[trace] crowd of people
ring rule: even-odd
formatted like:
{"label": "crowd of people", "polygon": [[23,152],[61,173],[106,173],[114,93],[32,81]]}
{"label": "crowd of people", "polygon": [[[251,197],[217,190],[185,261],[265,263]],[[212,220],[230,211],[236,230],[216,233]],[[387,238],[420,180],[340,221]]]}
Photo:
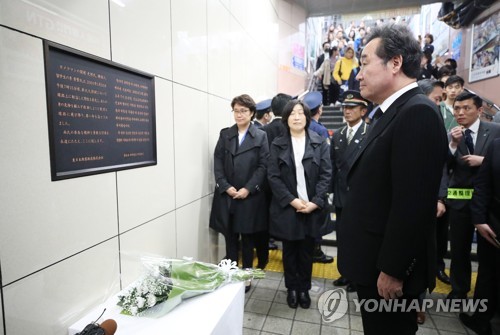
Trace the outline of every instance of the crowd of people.
{"label": "crowd of people", "polygon": [[[455,74],[452,63],[449,72],[442,71],[440,79],[421,78],[422,60],[425,54],[432,53],[432,36],[426,36],[424,48],[405,25],[390,23],[376,26],[364,38],[360,55],[349,42],[355,42],[356,33],[347,33],[351,40],[345,45],[334,40],[341,35],[332,30],[332,38],[323,44],[325,52],[317,73],[331,74],[330,80],[341,86],[352,77],[357,86],[338,90],[346,125],[336,130],[331,138],[320,121],[322,107],[331,101],[319,92],[309,92],[301,100],[282,93],[257,104],[249,95],[236,96],[231,103],[235,125],[221,130],[214,154],[214,170],[216,185],[209,226],[224,235],[226,242],[226,257],[238,262],[240,244],[242,268],[252,267],[255,247],[259,268],[265,269],[268,261],[269,237],[282,241],[285,285],[287,289],[287,303],[290,308],[309,308],[313,262],[323,237],[334,229],[329,215],[332,209],[328,201],[329,194],[333,194],[338,248],[338,267],[342,277],[335,280],[334,285],[345,286],[347,291],[357,291],[358,299],[419,301],[435,287],[436,278],[452,287],[447,299],[466,299],[471,287],[471,248],[474,232],[477,228],[479,269],[474,299],[488,299],[487,309],[470,314],[460,313],[463,324],[479,334],[493,334],[489,322],[498,309],[498,295],[500,291],[500,211],[500,152],[500,125],[481,121],[482,98],[464,89],[464,80]],[[412,310],[391,311],[368,310],[362,305],[361,312],[365,334],[415,334],[419,323],[425,322],[425,313]],[[450,277],[445,271],[444,261],[448,240],[448,228],[451,251]],[[336,49],[340,57],[333,63],[329,50]]]}

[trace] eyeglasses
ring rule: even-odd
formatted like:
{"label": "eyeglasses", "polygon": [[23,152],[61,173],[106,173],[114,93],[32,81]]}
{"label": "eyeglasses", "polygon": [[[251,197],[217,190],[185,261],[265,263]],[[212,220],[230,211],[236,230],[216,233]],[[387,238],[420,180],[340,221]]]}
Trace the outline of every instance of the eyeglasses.
{"label": "eyeglasses", "polygon": [[466,113],[470,111],[471,110],[473,110],[473,107],[466,105],[468,106],[454,106],[453,110],[455,114],[461,113],[460,112],[460,110],[462,110]]}
{"label": "eyeglasses", "polygon": [[232,110],[233,113],[241,115],[246,114],[251,111],[248,109],[238,109],[240,110],[234,109],[236,110]]}

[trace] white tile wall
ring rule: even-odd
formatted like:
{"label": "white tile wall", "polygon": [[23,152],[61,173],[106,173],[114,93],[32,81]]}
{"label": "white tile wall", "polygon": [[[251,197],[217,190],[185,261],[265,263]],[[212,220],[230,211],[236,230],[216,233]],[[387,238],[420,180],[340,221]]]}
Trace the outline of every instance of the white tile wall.
{"label": "white tile wall", "polygon": [[172,82],[156,77],[155,82],[155,92],[157,137],[157,165],[135,169],[120,171],[117,178],[118,184],[117,189],[118,193],[119,209],[120,231],[122,232],[151,220],[175,209],[174,151],[174,147],[172,103]]}
{"label": "white tile wall", "polygon": [[43,334],[62,335],[67,334],[67,328],[97,305],[104,302],[108,298],[119,291],[119,265],[117,249],[118,245],[117,237],[112,239],[10,285],[4,288],[4,307],[6,322],[6,334],[11,335]]}
{"label": "white tile wall", "polygon": [[108,0],[69,1],[63,0],[1,0],[0,5],[0,24],[46,39],[62,44],[108,59],[110,55],[109,48],[109,27]]}
{"label": "white tile wall", "polygon": [[120,236],[121,275],[123,288],[127,286],[138,278],[144,272],[145,268],[141,260],[142,257],[146,255],[169,258],[177,258],[176,252],[177,246],[175,220],[175,213],[171,212],[136,228],[129,231]]}
{"label": "white tile wall", "polygon": [[173,59],[173,81],[185,85],[205,91],[207,90],[207,8],[206,1],[192,0],[184,0],[182,1],[172,1],[172,37]]}
{"label": "white tile wall", "polygon": [[177,254],[178,258],[187,257],[192,257],[197,260],[208,262],[210,257],[210,236],[208,227],[210,210],[209,203],[209,197],[207,196],[191,203],[181,208],[177,209],[176,213],[177,231]]}
{"label": "white tile wall", "polygon": [[0,27],[0,91],[2,95],[0,102],[0,110],[10,112],[2,114],[0,125],[0,157],[7,157],[0,165],[0,174],[2,178],[2,192],[0,192],[0,201],[3,205],[0,214],[0,249],[2,256],[2,273],[4,285],[18,278],[29,274],[117,234],[116,213],[115,176],[111,173],[56,182],[51,181],[46,103],[42,48],[41,40]]}
{"label": "white tile wall", "polygon": [[207,23],[208,31],[207,35],[208,51],[208,92],[223,97],[228,97],[230,94],[231,55],[230,50],[231,43],[230,24],[230,14],[226,8],[217,0],[207,0]]}
{"label": "white tile wall", "polygon": [[208,158],[209,154],[208,141],[208,122],[209,116],[207,112],[208,97],[206,93],[176,84],[175,83],[173,88],[174,110],[174,135],[175,157],[175,182],[176,208],[183,206],[208,194],[209,162]]}
{"label": "white tile wall", "polygon": [[[172,79],[172,61],[170,7],[170,0],[150,0],[146,1],[134,0],[128,1],[110,1],[111,17],[112,24],[111,29],[112,57],[113,61],[133,67],[167,79]],[[150,38],[152,34],[153,31],[155,38]]]}

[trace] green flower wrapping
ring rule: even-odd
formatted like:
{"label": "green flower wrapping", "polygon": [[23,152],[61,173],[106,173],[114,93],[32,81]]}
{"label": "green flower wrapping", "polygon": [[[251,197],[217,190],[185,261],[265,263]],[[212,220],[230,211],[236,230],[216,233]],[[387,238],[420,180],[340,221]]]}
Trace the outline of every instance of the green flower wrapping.
{"label": "green flower wrapping", "polygon": [[236,263],[229,260],[223,260],[219,265],[189,260],[169,259],[148,257],[141,259],[147,270],[147,274],[139,279],[118,295],[118,306],[123,308],[122,313],[127,315],[157,317],[163,316],[185,299],[213,291],[225,284],[234,282],[265,278],[265,272],[260,269],[238,269]]}

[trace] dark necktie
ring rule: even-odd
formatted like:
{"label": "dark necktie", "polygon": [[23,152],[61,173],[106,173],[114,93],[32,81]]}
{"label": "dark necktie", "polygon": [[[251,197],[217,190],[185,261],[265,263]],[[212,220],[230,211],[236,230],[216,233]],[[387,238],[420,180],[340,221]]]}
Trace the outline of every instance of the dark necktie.
{"label": "dark necktie", "polygon": [[473,155],[474,153],[474,145],[473,140],[471,135],[472,131],[470,129],[466,129],[464,133],[465,133],[465,143],[468,149],[469,153],[469,154]]}
{"label": "dark necktie", "polygon": [[373,115],[372,121],[371,121],[370,126],[371,130],[373,128],[379,119],[383,114],[382,110],[378,107],[376,107],[377,109]]}
{"label": "dark necktie", "polygon": [[347,136],[347,142],[349,145],[352,139],[354,134],[353,133],[353,128],[349,128]]}

